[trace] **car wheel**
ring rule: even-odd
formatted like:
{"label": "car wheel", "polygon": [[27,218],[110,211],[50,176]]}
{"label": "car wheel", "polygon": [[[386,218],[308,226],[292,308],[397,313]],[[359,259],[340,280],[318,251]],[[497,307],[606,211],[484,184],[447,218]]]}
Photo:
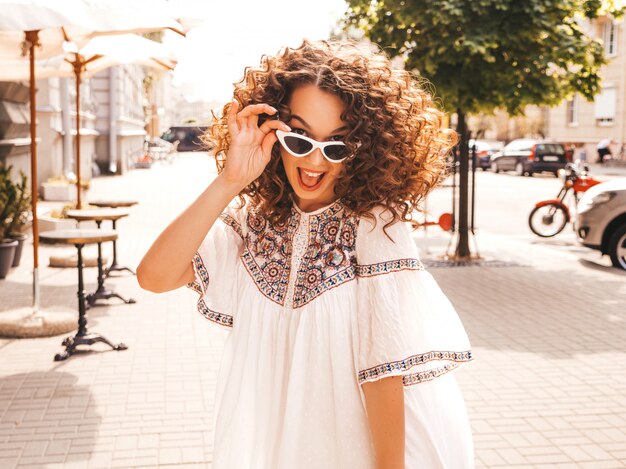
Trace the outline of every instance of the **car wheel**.
{"label": "car wheel", "polygon": [[609,241],[608,248],[608,253],[610,256],[613,266],[626,270],[626,225],[621,225],[612,235]]}
{"label": "car wheel", "polygon": [[518,162],[515,167],[515,174],[519,176],[524,176],[525,174],[524,168],[522,163],[520,162]]}
{"label": "car wheel", "polygon": [[491,171],[495,173],[499,173],[500,171],[496,162],[492,162],[491,165]]}

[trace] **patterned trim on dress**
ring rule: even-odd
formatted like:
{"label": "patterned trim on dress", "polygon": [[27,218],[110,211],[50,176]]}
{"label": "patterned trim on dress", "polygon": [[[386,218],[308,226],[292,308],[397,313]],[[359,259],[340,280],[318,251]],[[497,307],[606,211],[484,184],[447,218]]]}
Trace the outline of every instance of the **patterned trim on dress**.
{"label": "patterned trim on dress", "polygon": [[197,281],[195,281],[187,284],[186,286],[197,292],[200,296],[197,302],[197,309],[204,317],[210,321],[219,325],[224,326],[231,328],[233,327],[233,317],[229,315],[212,310],[207,306],[203,298],[203,293],[202,289]]}
{"label": "patterned trim on dress", "polygon": [[233,327],[233,317],[216,311],[211,310],[206,304],[202,298],[200,298],[197,304],[198,310],[204,317],[210,321],[219,325],[224,326],[231,328]]}
{"label": "patterned trim on dress", "polygon": [[241,226],[237,220],[226,212],[222,212],[219,217],[226,225],[231,227],[243,240],[244,237],[242,231]]}
{"label": "patterned trim on dress", "polygon": [[193,260],[194,269],[197,279],[187,284],[186,286],[198,293],[200,296],[197,303],[197,309],[205,318],[219,325],[231,328],[233,327],[233,317],[210,309],[206,304],[203,298],[209,284],[209,274],[198,252],[195,253]]}
{"label": "patterned trim on dress", "polygon": [[414,385],[419,383],[429,381],[438,377],[460,366],[462,364],[459,362],[453,362],[445,365],[445,366],[408,375],[403,375],[403,386],[409,386]]}
{"label": "patterned trim on dress", "polygon": [[197,280],[195,280],[185,285],[189,288],[193,290],[197,293],[201,295],[203,294],[202,288]]}
{"label": "patterned trim on dress", "polygon": [[197,281],[191,283],[197,283],[196,287],[190,287],[194,289],[194,290],[198,287],[202,289],[202,291],[198,293],[203,293],[207,288],[209,284],[209,276],[208,271],[205,266],[198,252],[196,252],[192,260],[195,273],[197,277],[201,280],[202,284],[198,283],[198,279]]}
{"label": "patterned trim on dress", "polygon": [[424,266],[418,259],[412,258],[405,259],[400,259],[368,265],[356,265],[356,275],[360,277],[368,277],[406,270],[425,270]]}
{"label": "patterned trim on dress", "polygon": [[433,351],[422,354],[414,355],[400,361],[390,362],[379,365],[358,372],[358,380],[360,384],[368,379],[381,377],[395,371],[407,371],[414,366],[426,363],[433,360],[445,360],[453,362],[466,362],[472,360],[472,351],[459,352],[445,351]]}

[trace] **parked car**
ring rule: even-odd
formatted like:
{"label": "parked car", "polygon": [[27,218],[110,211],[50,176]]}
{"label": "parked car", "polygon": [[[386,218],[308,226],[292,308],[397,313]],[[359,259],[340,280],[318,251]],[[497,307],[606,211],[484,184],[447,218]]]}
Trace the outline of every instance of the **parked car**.
{"label": "parked car", "polygon": [[496,173],[503,171],[515,171],[516,174],[532,176],[535,172],[552,172],[558,178],[558,170],[564,168],[568,161],[566,155],[565,149],[561,143],[546,140],[528,139],[517,139],[512,141],[504,147],[502,151],[493,155],[491,159],[491,169]]}
{"label": "parked car", "polygon": [[595,185],[586,191],[577,206],[577,213],[574,226],[579,242],[589,248],[598,250],[603,254],[609,255],[613,265],[626,270],[626,180],[616,180]]}
{"label": "parked car", "polygon": [[205,151],[208,149],[201,140],[202,135],[206,132],[209,126],[187,125],[180,125],[178,126],[173,126],[163,133],[161,137],[164,140],[170,143],[179,142],[177,150],[182,152],[187,151]]}
{"label": "parked car", "polygon": [[469,144],[470,151],[474,145],[476,146],[477,160],[477,168],[480,168],[484,171],[491,167],[491,159],[492,155],[498,151],[502,150],[503,146],[502,142],[497,141],[479,140],[470,139]]}

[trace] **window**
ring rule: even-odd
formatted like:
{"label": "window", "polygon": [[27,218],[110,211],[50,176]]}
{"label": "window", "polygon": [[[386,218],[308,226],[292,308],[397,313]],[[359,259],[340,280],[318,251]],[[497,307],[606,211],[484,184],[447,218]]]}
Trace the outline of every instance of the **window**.
{"label": "window", "polygon": [[567,101],[566,106],[566,113],[567,125],[574,126],[578,125],[578,100],[576,95],[572,99]]}
{"label": "window", "polygon": [[600,94],[595,97],[595,111],[594,115],[597,125],[603,126],[612,125],[616,114],[616,106],[617,96],[615,87],[605,87]]}
{"label": "window", "polygon": [[616,24],[612,21],[606,21],[603,26],[603,39],[605,52],[606,56],[611,57],[617,55],[617,37],[618,29]]}

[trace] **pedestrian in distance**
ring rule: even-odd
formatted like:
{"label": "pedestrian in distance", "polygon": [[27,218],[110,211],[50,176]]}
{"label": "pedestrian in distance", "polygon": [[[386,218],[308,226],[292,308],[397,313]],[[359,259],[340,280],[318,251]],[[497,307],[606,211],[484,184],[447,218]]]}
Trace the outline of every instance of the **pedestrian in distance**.
{"label": "pedestrian in distance", "polygon": [[601,164],[605,162],[605,160],[609,158],[612,153],[610,149],[610,145],[612,142],[612,140],[607,138],[600,141],[597,145],[598,160],[597,162]]}
{"label": "pedestrian in distance", "polygon": [[444,117],[420,81],[403,71],[393,70],[388,58],[380,51],[366,51],[350,42],[304,42],[300,47],[283,49],[276,55],[263,57],[259,66],[246,68],[242,80],[234,86],[234,98],[215,119],[207,138],[213,144],[219,175],[157,238],[136,270],[141,287],[159,293],[187,285],[198,293],[197,309],[212,324],[229,332],[218,375],[214,414],[213,469],[462,469],[474,467],[474,448],[466,407],[453,370],[473,359],[470,344],[458,314],[421,261],[406,222],[428,192],[443,179],[447,156],[458,138],[443,125]]}
{"label": "pedestrian in distance", "polygon": [[578,155],[578,159],[581,163],[585,164],[587,161],[587,155],[585,146],[582,142],[576,145],[579,149]]}

